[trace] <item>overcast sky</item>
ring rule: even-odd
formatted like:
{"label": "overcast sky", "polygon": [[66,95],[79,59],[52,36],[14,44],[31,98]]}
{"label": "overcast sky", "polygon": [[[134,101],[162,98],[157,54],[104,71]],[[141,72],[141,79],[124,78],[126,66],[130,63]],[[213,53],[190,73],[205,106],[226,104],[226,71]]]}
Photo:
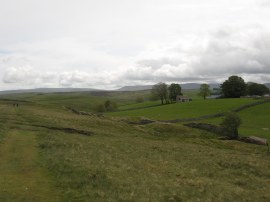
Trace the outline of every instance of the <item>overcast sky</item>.
{"label": "overcast sky", "polygon": [[111,89],[127,85],[134,85],[153,84],[161,81],[169,83],[174,82],[182,83],[189,82],[221,82],[230,75],[240,75],[247,81],[264,82],[270,82],[270,0],[264,0],[44,0],[0,0],[0,90],[12,89],[46,87],[74,87],[107,88]]}

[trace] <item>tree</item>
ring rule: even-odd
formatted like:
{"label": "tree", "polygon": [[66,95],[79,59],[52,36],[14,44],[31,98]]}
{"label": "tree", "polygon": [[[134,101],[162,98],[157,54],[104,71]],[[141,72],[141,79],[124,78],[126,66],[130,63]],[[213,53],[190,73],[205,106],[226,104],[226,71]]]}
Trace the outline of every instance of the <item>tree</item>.
{"label": "tree", "polygon": [[112,111],[112,104],[110,100],[106,100],[104,104],[106,111]]}
{"label": "tree", "polygon": [[168,88],[166,84],[161,82],[157,84],[156,84],[152,87],[151,94],[152,92],[152,97],[159,97],[159,100],[160,98],[162,104],[164,104],[164,100],[167,104],[168,102]]}
{"label": "tree", "polygon": [[269,93],[269,87],[268,89],[265,85],[251,82],[247,84],[247,94],[250,95],[257,95],[261,96],[266,94]]}
{"label": "tree", "polygon": [[222,84],[221,85],[222,92],[224,97],[229,98],[238,98],[246,94],[246,84],[244,80],[240,77],[236,76],[231,76]]}
{"label": "tree", "polygon": [[226,114],[221,124],[221,126],[225,135],[233,139],[237,139],[238,137],[238,127],[239,127],[241,123],[241,119],[240,118],[236,113],[230,112]]}
{"label": "tree", "polygon": [[201,84],[200,87],[200,91],[198,95],[204,98],[205,101],[206,97],[207,95],[208,97],[211,93],[211,92],[210,88],[208,84]]}
{"label": "tree", "polygon": [[177,94],[178,95],[182,95],[181,90],[181,86],[178,84],[173,83],[168,87],[169,93],[169,98],[171,102],[176,101]]}
{"label": "tree", "polygon": [[117,109],[118,108],[116,103],[109,100],[106,100],[104,104],[104,106],[107,112],[108,111],[113,111]]}

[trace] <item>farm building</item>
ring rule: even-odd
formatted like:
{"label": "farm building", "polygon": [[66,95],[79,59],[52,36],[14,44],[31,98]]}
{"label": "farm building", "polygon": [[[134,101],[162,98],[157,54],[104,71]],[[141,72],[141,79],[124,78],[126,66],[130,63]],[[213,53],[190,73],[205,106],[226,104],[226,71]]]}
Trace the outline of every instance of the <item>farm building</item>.
{"label": "farm building", "polygon": [[176,98],[176,102],[188,102],[192,101],[192,99],[188,97],[178,95]]}

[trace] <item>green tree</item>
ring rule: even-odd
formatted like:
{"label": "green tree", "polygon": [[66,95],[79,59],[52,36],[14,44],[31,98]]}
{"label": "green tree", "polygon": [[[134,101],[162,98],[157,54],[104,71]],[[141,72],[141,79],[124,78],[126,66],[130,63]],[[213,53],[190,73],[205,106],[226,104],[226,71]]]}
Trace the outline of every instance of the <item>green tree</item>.
{"label": "green tree", "polygon": [[246,94],[246,86],[247,86],[245,82],[241,77],[235,76],[231,76],[222,84],[221,85],[222,93],[224,97],[229,98],[238,98]]}
{"label": "green tree", "polygon": [[268,89],[265,85],[251,82],[250,81],[247,85],[247,94],[250,95],[257,95],[261,96],[266,94],[269,93],[269,87]]}
{"label": "green tree", "polygon": [[222,121],[221,126],[225,135],[233,139],[237,139],[238,137],[238,127],[239,127],[241,123],[241,119],[240,118],[237,114],[233,112],[230,112],[226,114]]}
{"label": "green tree", "polygon": [[204,98],[205,100],[207,95],[208,97],[211,93],[211,92],[210,88],[208,84],[201,84],[200,87],[200,91],[198,95]]}
{"label": "green tree", "polygon": [[178,84],[172,83],[168,88],[169,94],[169,98],[171,102],[177,101],[176,100],[177,95],[182,95],[181,88],[180,84]]}
{"label": "green tree", "polygon": [[116,103],[109,100],[106,100],[104,104],[104,106],[107,112],[108,111],[113,111],[117,109],[117,104]]}
{"label": "green tree", "polygon": [[157,84],[156,84],[153,86],[151,91],[152,97],[158,97],[161,101],[162,104],[166,103],[164,102],[168,103],[168,88],[166,84],[161,82]]}

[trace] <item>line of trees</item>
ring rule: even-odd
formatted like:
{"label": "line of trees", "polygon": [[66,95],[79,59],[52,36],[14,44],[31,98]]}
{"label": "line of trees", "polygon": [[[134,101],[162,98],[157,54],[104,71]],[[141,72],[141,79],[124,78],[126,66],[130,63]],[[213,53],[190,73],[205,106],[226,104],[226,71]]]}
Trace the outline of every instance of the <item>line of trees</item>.
{"label": "line of trees", "polygon": [[[270,91],[268,87],[262,84],[251,82],[246,83],[243,78],[234,75],[232,76],[231,76],[220,85],[221,94],[223,94],[220,96],[227,98],[238,98],[242,96],[249,95],[256,95],[261,96],[270,93]],[[151,100],[156,100],[160,99],[161,103],[164,104],[172,103],[176,101],[176,97],[179,95],[183,95],[182,90],[180,84],[174,83],[168,85],[162,82],[161,82],[157,84],[156,84],[152,87],[151,94]],[[212,93],[208,84],[205,83],[200,85],[200,87],[198,95],[202,97],[204,99]]]}
{"label": "line of trees", "polygon": [[167,84],[161,82],[153,86],[151,92],[153,101],[155,99],[160,99],[162,104],[166,104],[175,102],[176,100],[177,95],[182,95],[181,88],[180,84],[173,83],[168,86]]}
{"label": "line of trees", "polygon": [[265,85],[252,82],[246,83],[245,83],[244,79],[238,76],[232,75],[234,76],[230,76],[226,81],[221,84],[221,88],[223,97],[228,98],[238,98],[242,96],[249,95],[256,95],[261,96],[269,93],[269,87],[268,89]]}
{"label": "line of trees", "polygon": [[[160,99],[162,104],[166,104],[176,102],[176,99],[178,95],[183,95],[182,93],[182,89],[180,85],[181,84],[173,83],[168,86],[167,84],[160,82],[152,87],[151,93],[152,95],[152,100],[155,100]],[[211,94],[210,86],[207,84],[201,84],[199,93],[198,95],[204,98],[204,99]]]}

